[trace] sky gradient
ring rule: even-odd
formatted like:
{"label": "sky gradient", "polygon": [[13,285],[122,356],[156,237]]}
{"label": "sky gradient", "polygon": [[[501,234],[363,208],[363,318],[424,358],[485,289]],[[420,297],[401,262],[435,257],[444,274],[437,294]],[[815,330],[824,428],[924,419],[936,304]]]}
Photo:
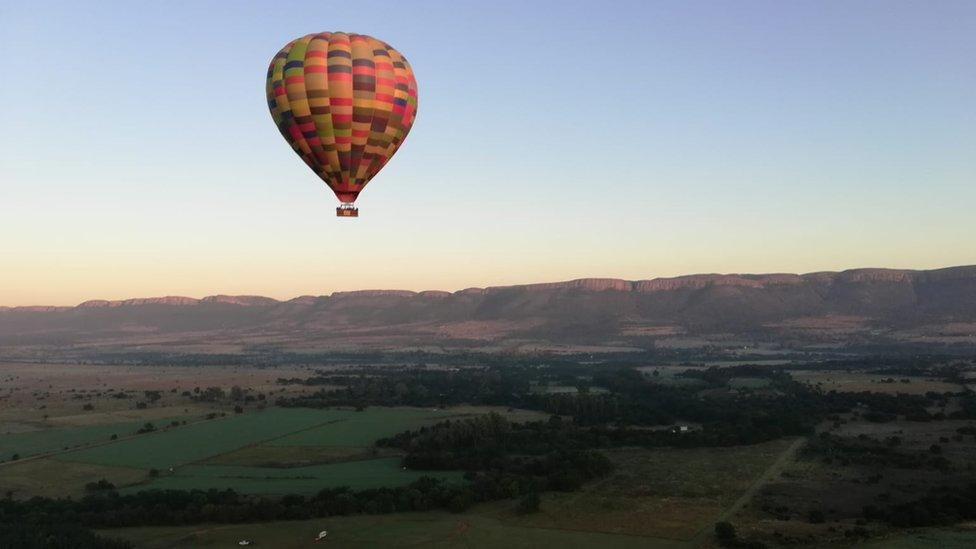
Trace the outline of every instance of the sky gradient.
{"label": "sky gradient", "polygon": [[[75,304],[83,300],[167,295],[258,294],[281,298],[362,288],[446,289],[591,277],[638,279],[702,272],[803,272],[861,267],[932,268],[976,262],[976,1],[828,1],[824,2],[332,1],[296,2],[266,2],[5,2],[0,5],[0,101],[0,305]],[[326,29],[360,32],[388,41],[411,61],[419,85],[419,115],[405,145],[359,197],[360,219],[336,219],[336,198],[286,145],[269,118],[263,83],[269,58],[289,39]]]}

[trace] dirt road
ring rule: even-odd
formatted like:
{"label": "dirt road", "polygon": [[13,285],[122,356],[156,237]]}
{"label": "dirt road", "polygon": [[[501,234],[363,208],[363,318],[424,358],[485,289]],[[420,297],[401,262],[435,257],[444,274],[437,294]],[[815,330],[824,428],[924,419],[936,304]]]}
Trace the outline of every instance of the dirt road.
{"label": "dirt road", "polygon": [[[807,439],[801,437],[788,446],[772,464],[769,468],[754,480],[747,490],[743,492],[737,500],[720,514],[715,520],[715,523],[728,520],[740,511],[755,495],[759,490],[769,482],[779,477],[783,470],[794,458]],[[689,542],[690,547],[701,547],[713,534],[713,525],[709,524],[698,532]]]}

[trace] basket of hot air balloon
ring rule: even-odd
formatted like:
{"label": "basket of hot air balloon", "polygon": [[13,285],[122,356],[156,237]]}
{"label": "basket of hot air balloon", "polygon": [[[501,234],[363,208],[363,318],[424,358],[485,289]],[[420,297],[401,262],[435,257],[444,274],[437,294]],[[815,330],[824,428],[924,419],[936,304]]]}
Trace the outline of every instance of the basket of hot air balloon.
{"label": "basket of hot air balloon", "polygon": [[285,139],[302,159],[326,184],[342,203],[337,209],[338,217],[358,217],[358,210],[354,204],[360,193],[392,157],[408,134],[416,116],[418,103],[417,86],[411,67],[403,55],[386,43],[367,35],[341,32],[325,32],[303,36],[289,43],[274,56],[268,69],[266,87],[268,102],[272,117]]}

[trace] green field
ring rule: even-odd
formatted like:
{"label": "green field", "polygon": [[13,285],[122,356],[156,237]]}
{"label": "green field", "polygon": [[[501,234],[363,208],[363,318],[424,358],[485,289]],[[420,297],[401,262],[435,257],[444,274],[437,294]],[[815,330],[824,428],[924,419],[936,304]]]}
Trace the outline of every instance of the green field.
{"label": "green field", "polygon": [[[133,480],[131,475],[111,475],[128,481],[120,485],[121,491],[129,493],[147,489],[187,489],[232,488],[241,492],[259,494],[315,493],[325,487],[348,486],[358,489],[405,485],[425,475],[460,480],[461,474],[453,472],[433,474],[401,470],[399,458],[394,450],[373,448],[377,439],[445,419],[470,414],[475,410],[437,410],[417,408],[375,408],[362,411],[274,408],[142,435],[113,443],[59,454],[48,460],[63,465],[66,474],[73,468],[98,467],[143,471],[143,477]],[[18,483],[18,493],[31,494],[30,484]],[[67,475],[76,492],[79,475]],[[148,469],[159,469],[161,476],[150,479]]]}
{"label": "green field", "polygon": [[257,443],[321,425],[331,421],[341,421],[349,412],[343,411],[275,408],[267,410],[198,423],[163,432],[151,433],[113,444],[73,452],[58,456],[60,460],[129,467],[166,469],[198,461],[248,445]]}
{"label": "green field", "polygon": [[[437,421],[489,411],[470,408],[443,410],[375,407],[364,411],[275,408],[189,424],[110,442],[110,434],[131,435],[143,422],[70,427],[1,436],[6,447],[24,457],[38,453],[57,452],[48,458],[5,464],[0,472],[0,486],[21,498],[36,495],[81,495],[86,483],[105,477],[126,493],[152,488],[232,488],[245,493],[276,494],[294,493],[311,494],[323,488],[344,485],[359,489],[409,484],[424,474],[401,470],[396,450],[374,448],[375,440]],[[459,473],[449,472],[429,476],[460,480]],[[104,444],[66,451],[62,448],[94,442]],[[158,469],[162,474],[157,478],[149,478],[149,469]],[[171,420],[156,422],[160,427]]]}
{"label": "green field", "polygon": [[322,446],[359,447],[372,445],[376,440],[394,435],[403,431],[416,428],[422,425],[442,421],[456,415],[447,410],[436,411],[420,408],[381,408],[375,407],[362,412],[345,411],[342,421],[331,423],[280,438],[268,443],[275,446]]}
{"label": "green field", "polygon": [[[109,442],[110,434],[132,435],[143,422],[71,427],[7,435],[0,440],[17,442],[15,451],[26,457],[34,453],[53,451],[51,456],[25,462],[5,464],[0,472],[0,483],[19,498],[35,495],[81,495],[88,483],[104,477],[126,493],[147,489],[232,488],[241,492],[259,494],[314,493],[325,487],[348,486],[357,489],[405,485],[425,475],[460,481],[461,474],[454,472],[432,474],[401,470],[398,450],[373,446],[378,439],[437,422],[497,411],[515,421],[536,420],[547,416],[538,412],[500,408],[464,406],[449,409],[372,407],[360,412],[348,409],[273,408],[193,423]],[[93,442],[102,444],[65,451],[64,447]],[[151,468],[160,471],[159,477],[149,477]],[[168,424],[170,420],[159,420],[157,426]]]}
{"label": "green field", "polygon": [[[129,421],[123,422],[99,425],[67,427],[61,427],[14,434],[0,435],[0,460],[8,460],[12,454],[16,453],[23,457],[47,453],[109,440],[113,434],[123,437],[134,434],[138,429],[144,425],[145,421]],[[153,420],[154,425],[161,427],[165,426],[176,420],[190,420],[186,416]]]}
{"label": "green field", "polygon": [[179,468],[172,474],[165,474],[148,485],[128,486],[122,493],[138,492],[148,487],[162,489],[218,489],[230,487],[239,492],[257,494],[300,494],[313,495],[323,488],[346,486],[361,489],[402,486],[425,476],[462,481],[462,472],[431,472],[402,470],[399,457],[376,459],[300,467],[282,468],[203,465],[192,465]]}
{"label": "green field", "polygon": [[[794,442],[786,439],[751,446],[689,449],[617,449],[606,452],[618,468],[608,477],[591,483],[576,493],[544,493],[540,513],[520,516],[514,512],[516,501],[506,500],[482,504],[461,515],[439,512],[333,517],[304,521],[240,525],[205,525],[159,528],[132,528],[102,532],[129,540],[139,547],[160,548],[191,547],[227,547],[244,538],[257,545],[277,548],[306,547],[319,530],[329,530],[328,543],[341,547],[403,547],[528,548],[541,547],[672,548],[696,546],[699,541],[710,539],[712,525]],[[394,458],[276,469],[228,466],[186,466],[171,476],[165,474],[152,485],[160,487],[187,488],[227,485],[249,492],[274,493],[280,488],[306,494],[329,485],[377,486],[397,484],[407,480]]]}

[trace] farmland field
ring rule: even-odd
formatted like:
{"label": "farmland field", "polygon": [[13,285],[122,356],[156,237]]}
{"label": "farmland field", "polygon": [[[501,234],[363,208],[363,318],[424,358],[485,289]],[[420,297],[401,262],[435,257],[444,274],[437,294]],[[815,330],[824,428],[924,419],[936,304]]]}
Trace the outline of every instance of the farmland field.
{"label": "farmland field", "polygon": [[372,408],[364,412],[345,411],[333,412],[340,421],[329,423],[271,441],[269,445],[280,446],[344,446],[359,447],[371,445],[375,441],[424,424],[442,421],[457,414],[447,410],[434,411],[421,408]]}
{"label": "farmland field", "polygon": [[346,411],[294,409],[279,409],[278,408],[199,423],[163,432],[149,434],[112,444],[65,454],[57,458],[63,460],[113,466],[122,466],[159,469],[173,467],[197,461],[251,444],[286,435],[304,429],[312,428],[330,421],[338,421],[345,417]]}
{"label": "farmland field", "polygon": [[[8,460],[16,452],[23,458],[51,452],[47,458],[5,463],[0,470],[0,488],[22,498],[40,494],[57,495],[49,483],[54,478],[61,493],[77,496],[83,494],[85,484],[104,477],[127,493],[149,488],[234,488],[243,492],[268,494],[313,493],[326,486],[348,485],[355,488],[404,485],[424,475],[400,470],[397,452],[373,446],[378,439],[434,422],[495,411],[517,422],[547,417],[537,412],[491,407],[463,406],[447,409],[373,407],[359,412],[347,409],[270,408],[204,421],[188,416],[189,424],[162,429],[181,417],[154,420],[160,429],[154,432],[134,435],[144,423],[142,419],[107,424],[71,425],[69,421],[51,422],[59,427],[0,435],[0,449]],[[106,413],[104,417],[159,417],[159,409]],[[454,479],[460,476],[450,472],[431,476]],[[155,479],[148,475],[152,468],[163,473]],[[118,441],[109,440],[112,433],[120,436]]]}
{"label": "farmland field", "polygon": [[[122,437],[133,434],[145,424],[144,419],[124,422],[81,426],[54,427],[47,429],[18,433],[0,435],[0,460],[6,460],[16,453],[23,457],[47,453],[109,440],[112,434]],[[173,421],[192,420],[187,416],[178,416],[153,420],[160,425],[166,425]]]}
{"label": "farmland field", "polygon": [[[364,411],[273,408],[129,437],[143,422],[59,428],[0,436],[5,452],[18,452],[24,457],[53,450],[55,456],[9,463],[0,468],[0,488],[22,498],[37,495],[82,495],[86,483],[105,477],[127,493],[149,488],[231,488],[250,493],[313,493],[326,486],[348,485],[357,488],[408,484],[423,474],[403,471],[394,452],[373,448],[376,439],[428,423],[460,415],[451,410],[435,411],[417,408],[374,408]],[[63,452],[63,447],[94,443],[99,445]],[[147,476],[150,468],[164,472],[158,479]],[[454,472],[431,476],[459,478]],[[120,434],[120,441],[109,442],[110,434]],[[464,408],[462,416],[481,410]]]}
{"label": "farmland field", "polygon": [[239,540],[248,539],[257,546],[284,549],[307,547],[320,530],[328,529],[327,545],[346,548],[405,547],[447,547],[525,549],[544,547],[559,547],[563,549],[578,549],[596,547],[611,549],[669,549],[685,546],[679,542],[622,535],[522,527],[509,524],[478,509],[473,512],[458,515],[440,512],[395,514],[391,515],[337,517],[304,521],[235,525],[131,528],[101,531],[103,535],[129,540],[141,548],[156,549],[234,546]]}
{"label": "farmland field", "polygon": [[461,472],[432,472],[403,470],[397,457],[385,458],[300,467],[279,468],[203,465],[192,465],[179,468],[172,474],[164,474],[147,485],[142,484],[128,487],[121,493],[135,492],[149,488],[160,489],[215,489],[232,488],[241,493],[264,494],[314,494],[323,488],[345,486],[360,489],[401,486],[425,476],[461,481]]}
{"label": "farmland field", "polygon": [[211,465],[224,465],[285,468],[375,458],[390,453],[392,449],[381,449],[373,447],[325,446],[301,446],[291,445],[283,446],[265,445],[257,445],[247,446],[231,452],[220,454],[199,463]]}

